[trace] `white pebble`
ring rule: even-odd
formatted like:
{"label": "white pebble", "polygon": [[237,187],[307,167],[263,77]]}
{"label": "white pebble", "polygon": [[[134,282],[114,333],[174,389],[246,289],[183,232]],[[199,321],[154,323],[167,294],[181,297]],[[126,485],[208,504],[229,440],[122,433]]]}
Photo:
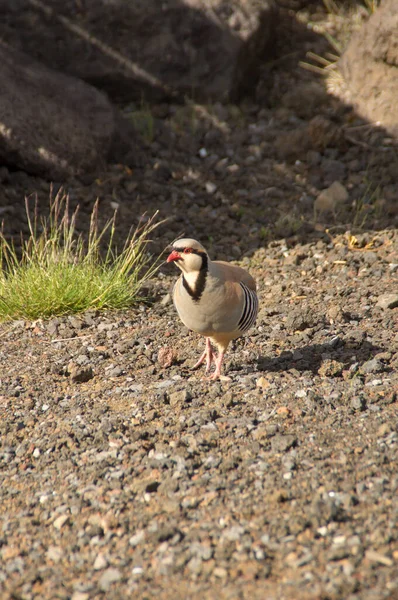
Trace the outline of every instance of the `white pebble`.
{"label": "white pebble", "polygon": [[107,567],[109,563],[105,556],[102,554],[98,554],[94,562],[93,566],[94,570],[101,570]]}
{"label": "white pebble", "polygon": [[212,194],[217,190],[217,186],[212,182],[206,182],[205,187],[208,194]]}

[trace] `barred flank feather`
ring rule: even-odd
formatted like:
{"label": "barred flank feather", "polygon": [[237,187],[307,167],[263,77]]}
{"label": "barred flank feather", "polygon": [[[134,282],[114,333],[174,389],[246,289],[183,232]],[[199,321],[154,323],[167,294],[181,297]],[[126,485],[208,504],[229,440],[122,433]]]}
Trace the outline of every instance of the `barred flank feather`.
{"label": "barred flank feather", "polygon": [[242,314],[237,327],[239,331],[244,332],[250,329],[255,323],[258,311],[259,306],[258,299],[256,292],[248,288],[244,283],[240,282],[240,285],[244,292],[244,302]]}

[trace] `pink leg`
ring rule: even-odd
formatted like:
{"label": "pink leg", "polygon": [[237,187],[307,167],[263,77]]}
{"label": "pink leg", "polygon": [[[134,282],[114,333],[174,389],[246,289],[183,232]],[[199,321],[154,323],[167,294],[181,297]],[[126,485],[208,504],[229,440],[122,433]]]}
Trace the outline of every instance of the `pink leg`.
{"label": "pink leg", "polygon": [[199,367],[205,360],[206,362],[206,373],[208,373],[210,369],[212,361],[216,362],[214,354],[211,345],[210,339],[206,337],[206,346],[205,350],[193,368],[195,369]]}
{"label": "pink leg", "polygon": [[217,380],[221,375],[221,369],[223,360],[225,353],[224,351],[220,351],[215,361],[216,368],[214,372],[210,377],[209,379],[213,380]]}

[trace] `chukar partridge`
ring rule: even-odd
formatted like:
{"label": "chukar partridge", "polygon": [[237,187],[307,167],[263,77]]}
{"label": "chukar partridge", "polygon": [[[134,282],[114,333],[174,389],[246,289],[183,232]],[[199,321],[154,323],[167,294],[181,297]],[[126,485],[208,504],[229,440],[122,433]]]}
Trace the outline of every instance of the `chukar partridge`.
{"label": "chukar partridge", "polygon": [[[173,294],[174,303],[179,316],[186,327],[206,337],[206,348],[194,368],[206,361],[206,374],[210,369],[213,361],[216,369],[209,379],[220,378],[223,359],[227,348],[231,340],[238,338],[254,325],[258,311],[258,298],[256,292],[256,283],[250,274],[242,268],[222,261],[211,261],[204,247],[197,240],[186,238],[175,242],[166,262],[174,262],[182,272],[174,287]],[[212,342],[218,349],[218,357],[213,353]]]}

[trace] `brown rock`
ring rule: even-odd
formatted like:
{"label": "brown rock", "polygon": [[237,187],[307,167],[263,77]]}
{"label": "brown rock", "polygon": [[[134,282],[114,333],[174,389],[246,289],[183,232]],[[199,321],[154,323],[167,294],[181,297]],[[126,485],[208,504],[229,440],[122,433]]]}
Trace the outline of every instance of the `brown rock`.
{"label": "brown rock", "polygon": [[398,15],[396,0],[384,0],[368,21],[352,38],[340,61],[340,68],[345,80],[349,95],[351,101],[362,116],[374,122],[378,121],[393,135],[398,135],[398,79],[397,75],[398,61],[398,47],[397,43]]}
{"label": "brown rock", "polygon": [[33,8],[16,11],[5,8],[4,26],[0,22],[0,31],[14,47],[22,48],[27,54],[43,61],[48,66],[80,78],[106,91],[113,99],[127,101],[157,101],[174,96],[192,95],[197,100],[226,99],[231,92],[236,99],[255,86],[259,59],[273,49],[277,15],[274,0],[234,0],[227,2],[216,0],[171,0],[167,2],[152,0],[129,2],[122,0],[105,1],[89,0],[80,3],[52,0],[52,2],[35,3]]}
{"label": "brown rock", "polygon": [[64,179],[70,175],[84,173],[94,173],[110,156],[115,147],[113,145],[117,138],[118,118],[115,110],[104,95],[83,82],[44,67],[26,55],[0,43],[0,162],[25,171],[57,180]]}
{"label": "brown rock", "polygon": [[175,363],[176,359],[176,354],[175,350],[167,346],[164,346],[159,349],[157,358],[159,365],[163,368],[167,368],[171,366]]}
{"label": "brown rock", "polygon": [[71,362],[68,366],[68,370],[70,374],[71,380],[76,383],[83,383],[88,381],[94,377],[94,374],[91,366],[83,367],[78,366]]}
{"label": "brown rock", "polygon": [[338,361],[334,360],[326,359],[322,364],[318,370],[318,374],[323,377],[339,377],[342,373],[344,368],[344,364]]}

